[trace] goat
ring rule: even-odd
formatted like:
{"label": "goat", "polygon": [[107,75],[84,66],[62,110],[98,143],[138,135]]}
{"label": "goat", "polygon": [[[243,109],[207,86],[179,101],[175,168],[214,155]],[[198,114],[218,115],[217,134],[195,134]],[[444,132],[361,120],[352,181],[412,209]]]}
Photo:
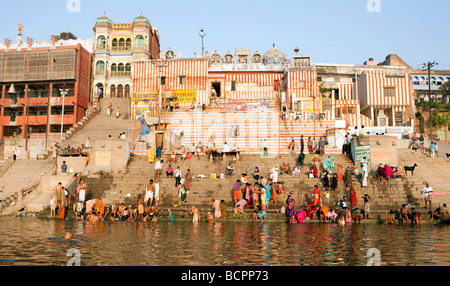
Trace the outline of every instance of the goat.
{"label": "goat", "polygon": [[410,167],[405,166],[404,168],[405,170],[405,175],[407,175],[407,171],[411,171],[412,176],[413,176],[414,170],[417,166],[417,164],[414,164],[414,166]]}

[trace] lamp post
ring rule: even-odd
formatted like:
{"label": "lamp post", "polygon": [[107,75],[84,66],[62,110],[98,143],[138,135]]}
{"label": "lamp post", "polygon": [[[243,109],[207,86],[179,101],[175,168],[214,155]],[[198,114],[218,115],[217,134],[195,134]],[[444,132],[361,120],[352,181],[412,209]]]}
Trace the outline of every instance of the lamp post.
{"label": "lamp post", "polygon": [[439,64],[435,62],[428,62],[423,64],[423,68],[428,70],[428,83],[429,99],[429,103],[430,129],[430,140],[432,140],[432,124],[433,126],[432,119],[432,107],[431,88],[431,68]]}
{"label": "lamp post", "polygon": [[64,117],[65,98],[65,96],[68,94],[69,90],[70,89],[60,89],[59,91],[63,98],[62,106],[62,110],[61,127],[61,135],[60,135],[62,138],[63,134]]}
{"label": "lamp post", "polygon": [[203,28],[201,28],[200,31],[199,36],[201,37],[202,41],[202,58],[204,55],[204,38],[206,35],[205,29]]}

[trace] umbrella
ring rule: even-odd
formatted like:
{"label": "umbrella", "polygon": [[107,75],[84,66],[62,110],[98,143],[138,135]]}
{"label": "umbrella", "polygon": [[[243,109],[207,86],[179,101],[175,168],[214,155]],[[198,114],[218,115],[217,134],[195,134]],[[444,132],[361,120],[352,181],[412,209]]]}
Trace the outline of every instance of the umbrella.
{"label": "umbrella", "polygon": [[445,192],[438,192],[434,191],[431,195],[435,197],[445,197],[449,195]]}
{"label": "umbrella", "polygon": [[320,157],[319,159],[317,155],[310,161],[315,162],[321,162]]}
{"label": "umbrella", "polygon": [[96,202],[96,200],[94,199],[92,200],[90,200],[86,202],[86,213],[91,213],[92,211],[92,209],[94,205]]}

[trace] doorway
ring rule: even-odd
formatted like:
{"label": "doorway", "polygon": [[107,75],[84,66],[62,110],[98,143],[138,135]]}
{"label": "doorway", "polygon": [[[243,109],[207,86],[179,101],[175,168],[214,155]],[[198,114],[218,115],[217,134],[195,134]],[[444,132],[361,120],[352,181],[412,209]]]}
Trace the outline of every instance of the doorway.
{"label": "doorway", "polygon": [[220,98],[221,96],[221,83],[219,82],[213,82],[212,85],[212,90],[215,91],[217,97]]}

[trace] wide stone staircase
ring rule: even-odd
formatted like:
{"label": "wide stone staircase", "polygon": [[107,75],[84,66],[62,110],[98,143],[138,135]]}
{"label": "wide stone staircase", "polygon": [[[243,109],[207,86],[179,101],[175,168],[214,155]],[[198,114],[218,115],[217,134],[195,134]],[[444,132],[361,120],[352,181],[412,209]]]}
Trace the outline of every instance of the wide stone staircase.
{"label": "wide stone staircase", "polygon": [[[86,123],[82,128],[78,128],[74,134],[67,139],[61,142],[60,145],[63,148],[70,146],[76,148],[86,143],[87,139],[89,138],[91,142],[97,139],[107,139],[110,134],[115,140],[121,133],[125,132],[128,139],[131,133],[130,131],[132,127],[129,119],[130,117],[129,112],[130,104],[128,98],[103,98],[100,102],[101,111]],[[111,103],[113,107],[113,111],[110,117],[107,116],[107,106]],[[120,117],[116,119],[115,111],[118,106],[120,109]]]}
{"label": "wide stone staircase", "polygon": [[[164,120],[168,125],[168,129],[178,135],[183,132],[183,140],[186,145],[198,144],[200,141],[205,146],[212,135],[215,137],[216,146],[221,149],[225,142],[237,148],[244,154],[260,154],[262,151],[261,144],[265,138],[268,143],[268,150],[270,154],[289,154],[287,147],[293,138],[296,143],[296,150],[300,150],[300,136],[303,135],[305,140],[305,151],[308,137],[314,137],[318,140],[320,136],[325,136],[327,130],[334,127],[334,121],[318,120],[315,123],[311,120],[285,120],[281,119],[280,114],[276,106],[276,100],[270,100],[270,110],[261,113],[259,109],[245,112],[223,112],[217,108],[208,108],[205,110],[183,110],[164,113]],[[341,151],[334,147],[330,146],[326,146],[325,153],[340,153]],[[238,127],[238,136],[234,136],[234,130]]]}
{"label": "wide stone staircase", "polygon": [[414,171],[414,175],[409,172],[404,176],[406,183],[414,197],[423,205],[423,198],[421,193],[424,187],[424,183],[427,181],[434,191],[444,192],[448,195],[444,197],[432,197],[432,205],[436,206],[445,204],[450,205],[450,160],[446,158],[432,158],[422,152],[409,149],[398,149],[399,165],[411,167],[417,164],[417,166]]}
{"label": "wide stone staircase", "polygon": [[[240,178],[242,173],[248,173],[249,181],[253,183],[252,173],[255,167],[259,168],[262,175],[267,177],[274,165],[286,163],[293,167],[295,163],[295,155],[283,155],[272,158],[263,158],[257,155],[243,155],[240,161],[227,160],[225,161],[219,160],[211,162],[204,156],[196,157],[192,159],[171,164],[174,169],[179,165],[184,178],[187,169],[190,169],[194,177],[188,199],[188,204],[209,205],[211,199],[223,199],[232,204],[232,185]],[[120,203],[135,204],[139,195],[144,195],[146,185],[150,179],[155,179],[154,164],[147,163],[147,158],[143,156],[134,156],[125,172],[114,176],[109,184],[105,183],[99,184],[92,181],[92,188],[88,186],[88,190],[93,190],[100,186],[105,190],[102,199],[107,204],[116,204]],[[305,159],[306,166],[302,167],[302,175],[298,176],[281,175],[278,180],[284,184],[285,193],[278,196],[278,205],[281,206],[286,199],[285,197],[289,194],[295,198],[298,203],[305,205],[309,202],[315,184],[323,186],[319,179],[308,179],[304,173],[308,166],[313,164],[312,159],[314,155],[307,155]],[[178,203],[177,191],[174,178],[167,178],[164,172],[161,177],[160,184],[160,198],[162,204],[174,204]],[[344,168],[349,165],[353,166],[352,162],[344,155],[334,154],[336,169],[336,173],[338,164],[341,164]],[[225,172],[225,167],[231,162],[235,170],[231,178],[220,178],[220,174]],[[336,203],[345,196],[344,183],[340,182],[339,191],[333,197]],[[164,162],[163,172],[169,166],[167,158],[163,158]],[[211,178],[211,174],[216,174],[218,178]]]}
{"label": "wide stone staircase", "polygon": [[1,199],[0,207],[4,208],[10,205],[11,203],[16,201],[18,197],[18,191],[22,188],[27,186],[34,181],[36,181],[41,175],[52,175],[56,170],[55,162],[51,160],[16,160],[0,178],[0,201]]}

